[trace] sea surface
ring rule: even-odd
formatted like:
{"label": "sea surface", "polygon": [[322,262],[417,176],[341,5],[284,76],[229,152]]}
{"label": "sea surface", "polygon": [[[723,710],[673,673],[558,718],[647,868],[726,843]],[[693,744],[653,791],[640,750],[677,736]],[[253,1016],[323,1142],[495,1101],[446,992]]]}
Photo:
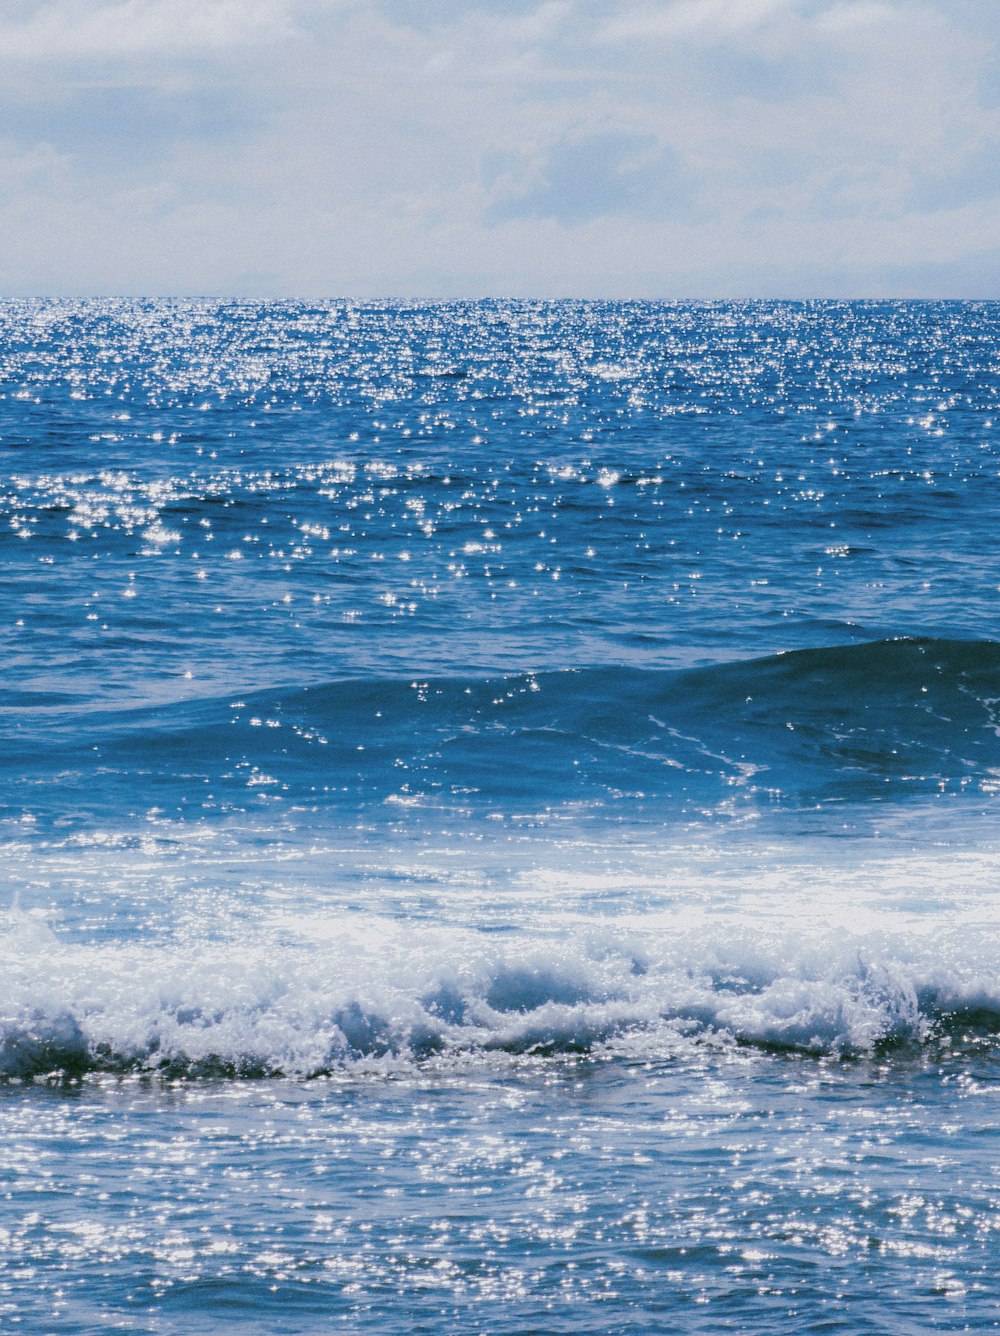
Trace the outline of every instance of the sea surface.
{"label": "sea surface", "polygon": [[0,847],[0,1330],[39,1333],[323,1333],[920,1333],[1000,1330],[1000,303],[243,303],[107,300],[0,303]]}

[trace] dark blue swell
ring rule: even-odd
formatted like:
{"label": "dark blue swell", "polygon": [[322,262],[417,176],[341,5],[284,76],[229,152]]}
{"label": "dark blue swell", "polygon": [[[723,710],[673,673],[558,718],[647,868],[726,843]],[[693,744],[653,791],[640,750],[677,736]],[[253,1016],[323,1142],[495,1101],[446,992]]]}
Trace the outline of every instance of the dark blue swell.
{"label": "dark blue swell", "polygon": [[25,810],[65,823],[87,816],[130,821],[154,804],[171,815],[249,810],[275,800],[311,811],[347,814],[384,805],[545,817],[585,805],[596,818],[670,820],[832,804],[906,803],[915,796],[971,796],[988,801],[1000,772],[1000,643],[903,639],[852,646],[809,650],[685,671],[594,668],[509,676],[354,680],[282,687],[235,699],[189,700],[147,710],[82,712],[42,698],[6,700],[9,729],[1,779],[10,816]]}

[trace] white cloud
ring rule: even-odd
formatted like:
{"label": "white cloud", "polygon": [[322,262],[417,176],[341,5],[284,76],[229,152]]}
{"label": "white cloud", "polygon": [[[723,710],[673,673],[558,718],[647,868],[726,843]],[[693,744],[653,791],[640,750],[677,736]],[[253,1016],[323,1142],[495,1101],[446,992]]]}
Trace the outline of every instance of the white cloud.
{"label": "white cloud", "polygon": [[27,18],[17,21],[0,14],[0,59],[41,62],[92,57],[131,57],[150,54],[160,57],[199,51],[222,51],[241,44],[258,44],[290,38],[297,31],[291,5],[283,0],[118,0],[114,3],[88,3],[84,0],[66,0],[37,7]]}
{"label": "white cloud", "polygon": [[830,9],[821,13],[818,18],[818,26],[832,33],[871,29],[885,23],[893,22],[899,15],[888,3],[869,2],[869,0],[853,0],[849,3],[836,4]]}
{"label": "white cloud", "polygon": [[723,41],[728,35],[754,29],[788,12],[793,6],[795,0],[672,0],[672,3],[653,6],[645,5],[626,10],[601,26],[597,34],[598,39],[617,42],[682,37],[692,35]]}

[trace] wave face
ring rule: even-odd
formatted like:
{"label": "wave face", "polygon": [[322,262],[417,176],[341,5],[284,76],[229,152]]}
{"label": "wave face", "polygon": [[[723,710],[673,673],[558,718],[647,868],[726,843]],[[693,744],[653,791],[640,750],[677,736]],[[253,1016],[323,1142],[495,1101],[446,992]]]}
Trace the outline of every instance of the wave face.
{"label": "wave face", "polygon": [[[200,807],[244,809],[262,796],[349,812],[385,805],[441,811],[457,808],[548,816],[574,808],[588,810],[595,821],[726,819],[790,809],[929,801],[982,800],[1000,787],[1000,646],[994,642],[903,640],[809,650],[691,670],[597,668],[473,678],[344,681],[253,693],[241,699],[181,702],[151,710],[82,712],[8,705],[17,720],[5,770],[19,784],[29,775],[41,807],[53,778],[59,811],[72,791],[80,811],[135,819],[134,795],[178,815],[195,807],[199,783],[211,791]],[[49,745],[39,745],[38,719],[44,713]]]}

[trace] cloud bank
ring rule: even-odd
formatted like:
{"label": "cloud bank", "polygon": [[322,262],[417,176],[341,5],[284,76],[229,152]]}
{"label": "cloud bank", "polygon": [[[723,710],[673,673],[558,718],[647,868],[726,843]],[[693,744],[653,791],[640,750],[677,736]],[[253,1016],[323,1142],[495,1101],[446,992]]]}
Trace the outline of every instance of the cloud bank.
{"label": "cloud bank", "polygon": [[975,0],[455,0],[9,0],[0,14],[0,292],[436,297],[491,295],[668,297],[853,295],[1000,296],[1000,28],[992,5]]}

